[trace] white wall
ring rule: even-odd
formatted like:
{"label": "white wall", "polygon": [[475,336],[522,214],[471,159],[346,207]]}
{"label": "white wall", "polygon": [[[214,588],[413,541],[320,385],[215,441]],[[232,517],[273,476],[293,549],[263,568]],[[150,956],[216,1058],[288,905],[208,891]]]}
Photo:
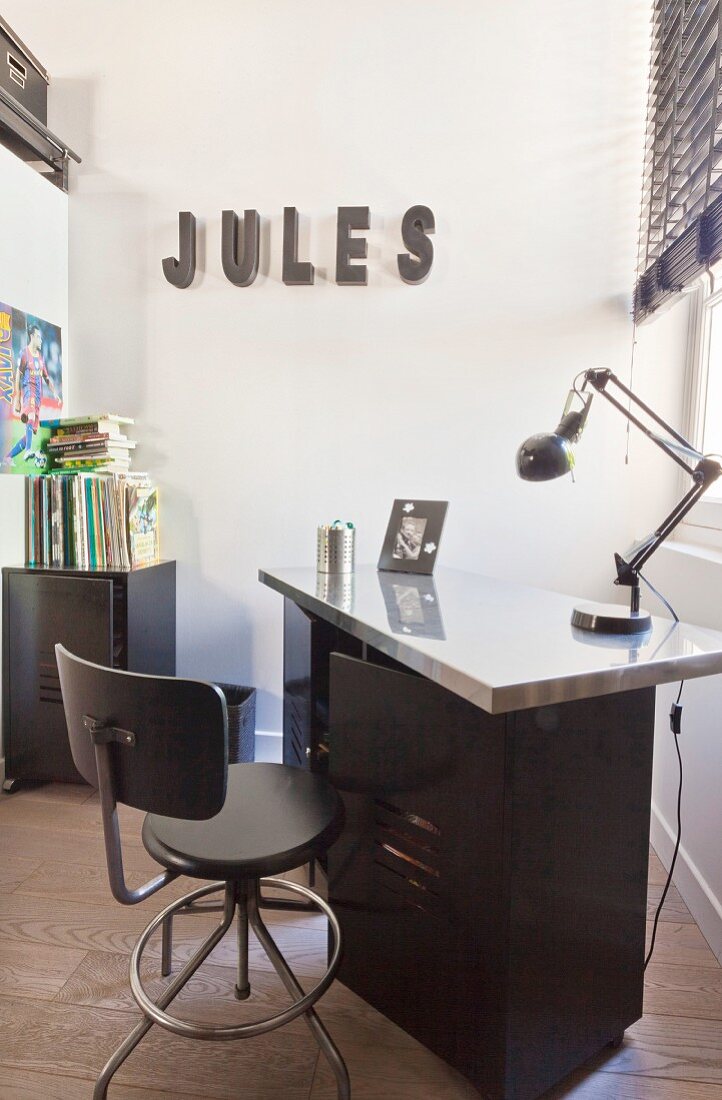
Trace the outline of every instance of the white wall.
{"label": "white wall", "polygon": [[[0,209],[2,213],[2,228],[0,232],[0,300],[58,325],[62,328],[64,373],[64,401],[67,408],[68,372],[68,292],[67,269],[68,235],[68,200],[66,195],[0,145]],[[14,475],[0,474],[0,565],[22,564],[24,558],[24,478]]]}
{"label": "white wall", "polygon": [[[314,562],[315,525],[342,516],[358,523],[360,560],[376,560],[393,497],[407,493],[451,500],[440,561],[591,596],[611,594],[612,558],[646,523],[633,488],[655,471],[641,509],[658,515],[670,489],[646,455],[624,467],[624,425],[602,407],[590,422],[579,458],[577,483],[530,486],[516,480],[513,454],[523,437],[556,424],[573,374],[590,365],[607,365],[626,376],[630,354],[629,294],[635,260],[649,9],[648,0],[524,0],[511,6],[468,0],[368,2],[354,12],[332,0],[215,2],[99,0],[7,0],[4,13],[53,74],[50,122],[85,158],[72,174],[70,283],[75,409],[117,411],[138,417],[139,462],[161,481],[164,552],[178,560],[178,671],[258,684],[260,727],[280,728],[281,600],[257,585],[257,567]],[[221,276],[220,211],[256,206],[264,218],[262,271],[252,288],[236,289]],[[336,208],[342,203],[371,206],[368,288],[337,287],[333,282]],[[424,286],[406,287],[395,273],[401,215],[413,203],[429,204],[436,216],[435,267]],[[177,210],[192,209],[202,226],[199,273],[191,290],[177,291],[162,279],[161,259],[176,252]],[[315,287],[285,287],[280,280],[282,206],[296,204],[302,215],[301,250],[318,268]]]}
{"label": "white wall", "polygon": [[[683,836],[674,881],[715,953],[722,959],[722,801],[718,795],[722,773],[722,738],[719,731],[722,708],[722,676],[687,682],[683,694],[683,731],[680,741],[684,770],[682,814]],[[650,580],[669,601],[681,619],[722,631],[722,606],[718,597],[722,584],[722,554],[685,545],[682,541],[665,544],[650,561],[645,571]],[[641,372],[654,379],[653,404],[672,424],[684,429],[682,417],[689,322],[689,299],[683,297],[664,313],[639,328],[637,340],[637,356]],[[652,815],[652,842],[666,867],[670,865],[677,828],[678,761],[669,724],[669,710],[678,690],[678,683],[658,689]],[[676,477],[675,467],[665,459],[669,484],[676,501],[689,486]],[[666,614],[654,598],[645,593],[645,605],[657,613]],[[684,540],[684,528],[678,528],[679,537]],[[660,510],[656,520],[661,521],[664,513]]]}
{"label": "white wall", "polygon": [[[683,693],[683,730],[680,742],[684,774],[682,811],[683,835],[675,875],[675,882],[716,955],[722,960],[722,803],[720,796],[722,772],[722,742],[720,716],[722,712],[722,676],[686,682]],[[722,587],[722,554],[673,545],[659,552],[650,577],[671,602],[680,617],[722,631],[722,609],[718,595]],[[672,856],[677,827],[676,808],[678,781],[678,762],[668,721],[669,707],[676,697],[678,686],[672,685],[659,690],[657,702],[652,841],[667,868]]]}

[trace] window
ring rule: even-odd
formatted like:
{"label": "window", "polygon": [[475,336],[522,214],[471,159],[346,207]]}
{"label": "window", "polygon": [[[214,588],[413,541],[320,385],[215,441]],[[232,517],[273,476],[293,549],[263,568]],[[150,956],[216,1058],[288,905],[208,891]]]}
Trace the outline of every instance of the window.
{"label": "window", "polygon": [[[653,0],[653,14],[642,214],[634,315],[637,322],[651,317],[662,304],[695,287],[691,303],[688,375],[690,382],[685,433],[701,452],[722,455],[722,0]],[[722,478],[710,488],[679,530],[682,538],[722,544]],[[715,264],[719,270],[716,279],[709,274]],[[684,492],[690,488],[685,477]]]}
{"label": "window", "polygon": [[721,0],[654,0],[647,134],[638,275],[635,291],[635,318],[640,321],[654,312],[660,305],[690,285],[722,255],[722,29]]}
{"label": "window", "polygon": [[[704,275],[696,287],[690,310],[688,419],[687,432],[691,442],[705,454],[722,455],[722,270],[718,270],[716,280]],[[705,531],[722,530],[722,478],[710,487],[704,497],[691,513],[681,529],[682,538],[692,536],[695,541],[719,541],[705,535]]]}

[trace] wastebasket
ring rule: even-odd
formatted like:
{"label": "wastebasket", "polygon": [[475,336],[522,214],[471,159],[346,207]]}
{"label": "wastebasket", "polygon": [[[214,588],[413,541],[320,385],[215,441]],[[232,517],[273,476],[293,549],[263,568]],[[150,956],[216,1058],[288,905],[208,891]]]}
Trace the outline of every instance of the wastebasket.
{"label": "wastebasket", "polygon": [[228,719],[229,763],[253,762],[255,758],[255,724],[256,692],[254,688],[222,683],[215,684],[220,688],[226,699]]}

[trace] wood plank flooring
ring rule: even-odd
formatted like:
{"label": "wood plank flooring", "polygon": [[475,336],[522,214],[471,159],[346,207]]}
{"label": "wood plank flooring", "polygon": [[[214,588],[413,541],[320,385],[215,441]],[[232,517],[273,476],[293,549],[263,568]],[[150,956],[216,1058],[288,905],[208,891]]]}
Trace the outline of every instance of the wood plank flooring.
{"label": "wood plank flooring", "polygon": [[[128,990],[127,959],[140,929],[161,906],[159,897],[129,909],[114,903],[107,888],[98,800],[85,786],[47,785],[0,797],[0,1100],[90,1100],[94,1080],[108,1056],[140,1017]],[[644,1018],[630,1029],[622,1049],[604,1054],[547,1095],[545,1100],[722,1100],[722,971],[677,892],[672,890],[660,923],[654,958],[647,972]],[[231,1100],[336,1100],[333,1077],[301,1021],[278,1032],[244,1042],[211,1044],[178,1039],[154,1027],[111,1083],[108,1100]],[[478,1100],[478,1094],[461,1076],[337,982],[321,1003],[320,1012],[348,1062],[354,1100]],[[270,964],[257,946],[251,950],[252,1000],[241,1005],[233,999],[235,937],[227,936],[175,1003],[177,1014],[214,1023],[245,1020],[269,1014],[288,1002]],[[318,916],[271,913],[266,917],[282,949],[307,988],[323,970],[326,937],[324,921]],[[127,843],[127,869],[130,882],[141,882],[154,866],[139,842],[139,814],[123,809],[121,820]],[[176,919],[174,959],[186,959],[217,918],[209,915]],[[161,988],[158,943],[148,950],[145,976],[150,993]],[[665,882],[664,870],[652,852],[649,872],[651,914]],[[184,880],[163,892],[164,899],[191,887]]]}

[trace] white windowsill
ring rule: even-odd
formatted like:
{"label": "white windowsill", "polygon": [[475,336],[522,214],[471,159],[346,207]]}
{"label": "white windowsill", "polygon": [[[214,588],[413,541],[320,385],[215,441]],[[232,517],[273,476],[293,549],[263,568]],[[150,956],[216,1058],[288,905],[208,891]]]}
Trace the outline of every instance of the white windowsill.
{"label": "white windowsill", "polygon": [[706,528],[696,528],[692,529],[685,527],[682,537],[671,539],[660,547],[659,553],[669,552],[686,555],[722,565],[722,531]]}

